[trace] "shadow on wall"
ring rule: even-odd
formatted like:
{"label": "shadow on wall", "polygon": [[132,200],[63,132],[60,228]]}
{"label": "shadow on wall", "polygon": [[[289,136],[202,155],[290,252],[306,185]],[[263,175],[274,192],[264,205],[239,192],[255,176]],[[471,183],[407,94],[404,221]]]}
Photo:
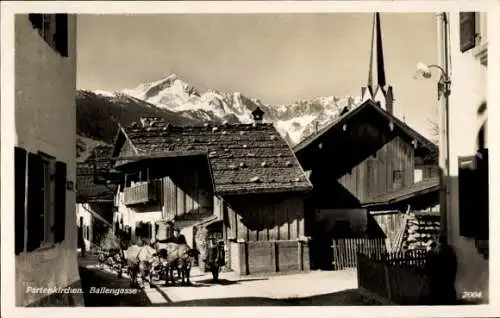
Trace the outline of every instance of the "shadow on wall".
{"label": "shadow on wall", "polygon": [[[452,193],[451,204],[448,211],[452,211],[447,216],[447,222],[449,238],[449,242],[457,255],[458,265],[456,281],[456,288],[459,297],[464,296],[464,292],[478,292],[482,294],[482,298],[487,300],[489,296],[489,240],[482,238],[483,234],[488,232],[487,227],[489,222],[487,213],[479,213],[478,209],[469,210],[469,218],[466,211],[460,211],[459,184],[459,177],[453,177],[449,180],[450,192]],[[461,223],[463,231],[466,226],[472,233],[475,232],[478,234],[469,234],[465,237],[461,231]],[[475,225],[482,222],[483,226]],[[468,302],[474,299],[467,299]],[[476,219],[473,221],[469,220]]]}

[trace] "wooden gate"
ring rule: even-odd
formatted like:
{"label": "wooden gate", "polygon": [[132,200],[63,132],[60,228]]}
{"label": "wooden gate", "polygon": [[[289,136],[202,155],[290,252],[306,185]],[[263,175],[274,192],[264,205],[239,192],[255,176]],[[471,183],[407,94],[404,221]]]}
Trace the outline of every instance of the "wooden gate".
{"label": "wooden gate", "polygon": [[346,268],[355,268],[357,265],[357,253],[360,252],[366,255],[378,255],[386,253],[386,249],[385,240],[382,238],[348,238],[344,239],[334,239],[332,243],[333,255],[333,266],[334,270],[340,270]]}

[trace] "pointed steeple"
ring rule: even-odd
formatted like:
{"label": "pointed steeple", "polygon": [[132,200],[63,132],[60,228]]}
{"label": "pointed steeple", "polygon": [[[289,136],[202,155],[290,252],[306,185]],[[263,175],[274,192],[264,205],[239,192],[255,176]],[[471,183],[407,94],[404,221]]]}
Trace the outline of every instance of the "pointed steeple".
{"label": "pointed steeple", "polygon": [[374,14],[372,26],[372,33],[369,64],[368,77],[367,86],[362,88],[362,99],[364,100],[371,99],[380,103],[381,107],[387,111],[392,113],[392,86],[388,95],[388,91],[386,79],[383,50],[382,36],[380,16],[378,12]]}

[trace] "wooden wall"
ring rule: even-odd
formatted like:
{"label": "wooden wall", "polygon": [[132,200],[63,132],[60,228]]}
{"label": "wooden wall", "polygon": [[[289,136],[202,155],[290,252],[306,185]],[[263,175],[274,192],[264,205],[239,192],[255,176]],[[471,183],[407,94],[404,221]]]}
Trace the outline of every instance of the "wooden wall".
{"label": "wooden wall", "polygon": [[405,214],[398,211],[387,211],[385,212],[372,212],[370,213],[379,226],[382,230],[386,236],[386,246],[391,248],[393,244],[402,227],[405,218]]}
{"label": "wooden wall", "polygon": [[416,169],[422,170],[422,178],[425,179],[430,178],[439,177],[439,166],[435,165],[416,165],[415,168]]}
{"label": "wooden wall", "polygon": [[228,238],[241,239],[248,241],[291,240],[293,240],[304,235],[304,202],[303,197],[299,194],[292,194],[284,196],[279,194],[265,196],[253,195],[249,195],[227,198],[224,201],[226,205],[225,208],[227,211],[225,217],[228,221],[226,224]]}
{"label": "wooden wall", "polygon": [[204,214],[211,213],[213,208],[213,192],[209,174],[207,169],[193,167],[189,169],[179,169],[175,171],[171,171],[168,176],[163,178],[163,214],[164,218],[169,218],[173,216],[179,216],[186,213],[193,214]]}
{"label": "wooden wall", "polygon": [[395,190],[396,186],[393,182],[393,172],[396,170],[402,170],[402,187],[412,184],[414,179],[414,152],[411,144],[406,143],[401,138],[396,137],[377,151],[375,155],[368,157],[348,173],[345,174],[337,180],[350,192],[361,201],[371,197]]}

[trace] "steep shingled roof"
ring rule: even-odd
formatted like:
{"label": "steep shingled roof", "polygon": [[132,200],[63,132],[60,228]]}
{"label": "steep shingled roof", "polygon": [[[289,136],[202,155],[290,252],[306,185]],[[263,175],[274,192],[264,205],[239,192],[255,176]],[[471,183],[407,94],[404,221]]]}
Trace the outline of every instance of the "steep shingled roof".
{"label": "steep shingled roof", "polygon": [[93,166],[86,163],[78,163],[77,168],[76,196],[77,203],[103,202],[106,201],[113,202],[114,198],[114,194],[117,190],[117,186],[112,184],[109,185],[97,184],[94,183],[94,170]]}
{"label": "steep shingled roof", "polygon": [[76,197],[77,203],[86,203],[98,201],[107,201],[112,202],[114,199],[114,194],[117,189],[117,185],[109,184],[110,185],[100,184],[95,184],[94,179],[96,171],[93,169],[106,171],[109,169],[111,162],[110,158],[111,154],[112,146],[106,145],[101,145],[94,148],[90,156],[82,163],[77,163],[77,172]]}
{"label": "steep shingled roof", "polygon": [[96,169],[100,170],[101,169],[109,169],[110,165],[112,164],[111,157],[111,152],[113,148],[113,146],[109,145],[100,145],[96,147],[95,147],[90,155],[85,161],[84,163],[89,164],[93,164],[95,160],[96,168]]}
{"label": "steep shingled roof", "polygon": [[198,154],[207,154],[216,194],[231,194],[304,191],[313,189],[290,147],[271,124],[229,124],[214,126],[173,126],[162,121],[156,121],[141,125],[135,124],[123,130],[138,153],[137,160],[142,156],[167,156],[173,153],[181,155]]}

